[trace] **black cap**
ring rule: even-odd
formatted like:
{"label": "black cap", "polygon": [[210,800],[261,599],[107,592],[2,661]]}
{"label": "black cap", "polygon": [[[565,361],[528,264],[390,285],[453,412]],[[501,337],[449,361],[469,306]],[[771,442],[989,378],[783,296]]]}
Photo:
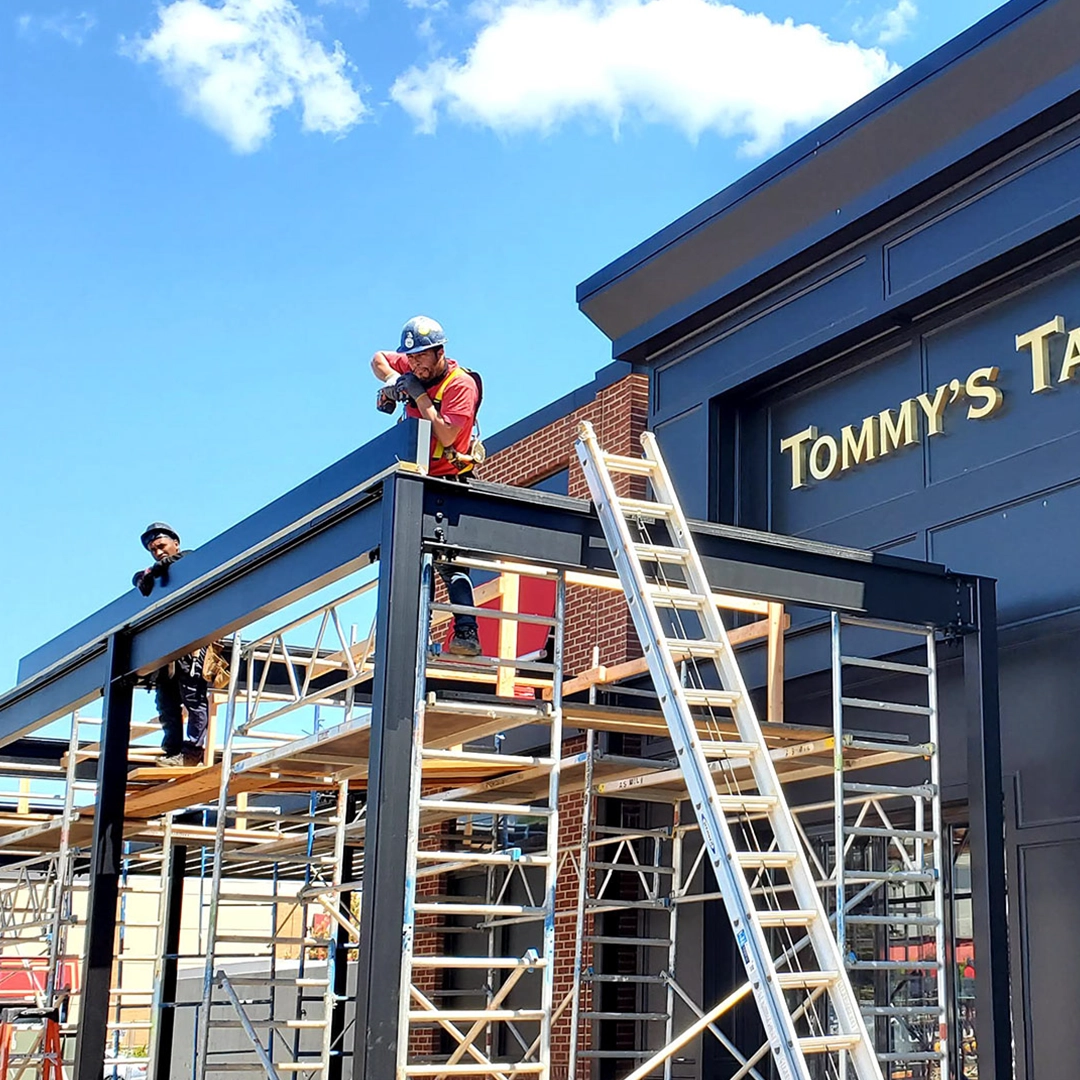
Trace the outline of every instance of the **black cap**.
{"label": "black cap", "polygon": [[180,538],[177,532],[168,524],[161,522],[154,522],[147,526],[140,538],[142,545],[148,550],[151,542],[159,536],[164,535],[168,536],[178,543],[180,542]]}

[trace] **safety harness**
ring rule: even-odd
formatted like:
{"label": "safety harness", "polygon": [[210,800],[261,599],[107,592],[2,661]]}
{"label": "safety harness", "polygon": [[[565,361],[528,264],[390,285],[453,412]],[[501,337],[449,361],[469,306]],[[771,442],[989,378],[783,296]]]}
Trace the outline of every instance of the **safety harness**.
{"label": "safety harness", "polygon": [[479,436],[479,426],[476,422],[483,396],[483,383],[479,374],[458,364],[447,373],[439,384],[433,395],[429,395],[437,412],[441,413],[441,403],[447,387],[458,375],[467,374],[472,377],[477,388],[477,402],[474,417],[475,430],[467,454],[460,453],[452,447],[445,447],[437,441],[431,457],[436,460],[444,457],[457,469],[459,476],[471,472],[474,466],[482,462],[487,455]]}

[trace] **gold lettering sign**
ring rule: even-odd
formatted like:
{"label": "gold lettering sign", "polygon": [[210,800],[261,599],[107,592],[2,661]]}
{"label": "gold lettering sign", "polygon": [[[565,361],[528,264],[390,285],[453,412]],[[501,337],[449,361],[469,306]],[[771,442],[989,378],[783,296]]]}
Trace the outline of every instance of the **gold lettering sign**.
{"label": "gold lettering sign", "polygon": [[[840,476],[857,466],[876,462],[920,441],[923,432],[928,439],[945,433],[945,417],[951,407],[966,404],[965,419],[982,420],[992,417],[1003,407],[1004,394],[997,384],[999,367],[985,366],[974,370],[963,380],[955,379],[879,412],[842,428],[839,436],[822,432],[814,425],[780,440],[780,454],[790,454],[791,490],[808,487],[808,478],[819,481]],[[1065,318],[1059,316],[1015,337],[1016,351],[1030,350],[1033,395],[1053,391],[1056,385],[1072,381],[1080,382],[1080,327],[1069,330],[1060,367],[1055,372],[1050,350],[1051,337],[1066,334]]]}

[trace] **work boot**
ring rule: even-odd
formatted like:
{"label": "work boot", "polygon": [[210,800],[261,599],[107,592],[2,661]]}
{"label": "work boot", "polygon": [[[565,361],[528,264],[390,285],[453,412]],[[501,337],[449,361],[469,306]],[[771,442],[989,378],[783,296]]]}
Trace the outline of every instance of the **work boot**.
{"label": "work boot", "polygon": [[185,741],[182,751],[185,766],[192,767],[202,766],[204,763],[204,752],[203,748],[192,742]]}
{"label": "work boot", "polygon": [[454,633],[448,645],[448,653],[459,656],[479,656],[481,652],[481,647],[476,626],[472,625],[459,626],[455,625]]}
{"label": "work boot", "polygon": [[182,752],[175,753],[162,756],[155,760],[155,765],[159,767],[172,768],[184,767],[186,764],[186,755]]}

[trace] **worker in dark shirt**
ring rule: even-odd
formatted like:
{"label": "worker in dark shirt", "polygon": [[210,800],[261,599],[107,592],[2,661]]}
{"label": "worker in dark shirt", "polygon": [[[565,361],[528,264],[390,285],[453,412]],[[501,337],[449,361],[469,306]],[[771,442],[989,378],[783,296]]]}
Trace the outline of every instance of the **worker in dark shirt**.
{"label": "worker in dark shirt", "polygon": [[[209,716],[207,684],[203,677],[204,648],[190,655],[178,658],[150,676],[150,685],[154,687],[159,719],[163,730],[162,755],[156,764],[167,767],[202,765]],[[163,522],[156,522],[147,527],[139,539],[153,557],[155,563],[133,575],[133,584],[146,597],[152,593],[156,581],[167,583],[169,566],[188,553],[180,548],[180,537],[176,531]],[[184,738],[183,710],[187,712],[187,739]]]}

